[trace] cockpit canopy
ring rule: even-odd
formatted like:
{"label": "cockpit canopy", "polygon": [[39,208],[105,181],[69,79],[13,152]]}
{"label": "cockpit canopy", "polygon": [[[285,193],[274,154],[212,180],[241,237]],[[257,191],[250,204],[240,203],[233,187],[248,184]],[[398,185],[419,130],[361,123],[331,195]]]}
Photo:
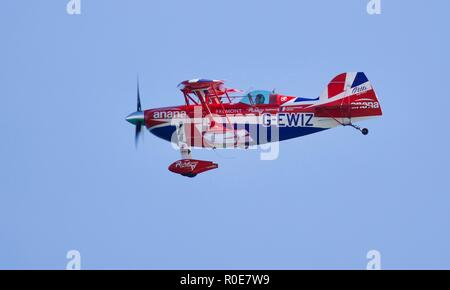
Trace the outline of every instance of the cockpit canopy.
{"label": "cockpit canopy", "polygon": [[246,96],[242,96],[242,98],[239,103],[249,104],[247,105],[253,105],[270,104],[270,98],[273,93],[269,91],[265,90],[254,90],[244,95]]}

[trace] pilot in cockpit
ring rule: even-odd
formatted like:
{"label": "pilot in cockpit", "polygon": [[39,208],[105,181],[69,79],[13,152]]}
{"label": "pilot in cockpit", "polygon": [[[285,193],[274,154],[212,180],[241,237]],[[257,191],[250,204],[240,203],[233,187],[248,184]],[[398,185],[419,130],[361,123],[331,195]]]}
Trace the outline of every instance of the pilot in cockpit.
{"label": "pilot in cockpit", "polygon": [[265,98],[263,94],[257,94],[256,99],[255,97],[255,102],[257,105],[262,104],[264,104],[265,100]]}

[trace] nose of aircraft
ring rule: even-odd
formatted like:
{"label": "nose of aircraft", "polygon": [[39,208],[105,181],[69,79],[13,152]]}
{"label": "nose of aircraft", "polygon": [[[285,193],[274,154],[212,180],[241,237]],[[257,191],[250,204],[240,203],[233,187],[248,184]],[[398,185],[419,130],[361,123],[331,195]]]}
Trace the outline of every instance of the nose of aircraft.
{"label": "nose of aircraft", "polygon": [[132,124],[136,125],[140,123],[143,124],[144,122],[144,112],[140,111],[139,111],[132,113],[126,117],[126,121],[127,121]]}

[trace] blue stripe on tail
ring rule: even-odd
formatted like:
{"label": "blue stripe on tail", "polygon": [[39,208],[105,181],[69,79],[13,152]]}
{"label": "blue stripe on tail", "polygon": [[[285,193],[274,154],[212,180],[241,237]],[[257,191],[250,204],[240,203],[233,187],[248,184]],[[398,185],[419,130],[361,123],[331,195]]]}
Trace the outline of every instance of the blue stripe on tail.
{"label": "blue stripe on tail", "polygon": [[367,82],[368,82],[368,80],[366,76],[363,72],[358,72],[352,85],[352,88],[356,87]]}

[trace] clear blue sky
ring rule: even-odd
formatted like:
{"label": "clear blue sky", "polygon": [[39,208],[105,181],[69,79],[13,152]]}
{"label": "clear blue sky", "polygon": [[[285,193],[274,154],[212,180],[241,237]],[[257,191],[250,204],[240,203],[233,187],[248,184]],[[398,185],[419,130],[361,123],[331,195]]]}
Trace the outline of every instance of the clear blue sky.
{"label": "clear blue sky", "polygon": [[[450,1],[382,1],[382,14],[374,17],[366,14],[366,0],[330,1],[221,1],[128,1],[82,0],[82,15],[66,15],[66,1],[40,1],[2,0],[0,12],[0,268],[65,269],[67,250],[76,249],[81,251],[83,269],[192,269],[253,269],[366,269],[366,252],[374,248],[382,253],[382,268],[450,268],[449,108],[450,48],[448,34]],[[334,75],[346,71],[364,71],[376,89],[385,114],[382,118],[364,123],[372,132],[367,138],[349,128],[340,128],[281,143],[281,155],[277,161],[260,161],[258,151],[193,151],[196,158],[218,162],[220,169],[189,179],[169,173],[166,167],[180,156],[169,144],[147,133],[144,143],[137,152],[133,143],[134,128],[123,119],[135,109],[135,75],[140,74],[144,108],[182,104],[182,98],[176,87],[181,80],[198,77],[226,79],[231,87],[271,89],[304,97],[317,97]]]}

